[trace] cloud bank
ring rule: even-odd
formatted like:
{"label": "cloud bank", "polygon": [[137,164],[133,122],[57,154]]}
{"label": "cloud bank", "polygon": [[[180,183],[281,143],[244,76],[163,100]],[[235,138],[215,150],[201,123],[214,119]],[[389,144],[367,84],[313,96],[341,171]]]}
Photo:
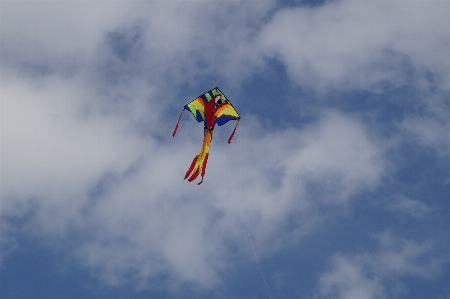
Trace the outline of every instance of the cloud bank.
{"label": "cloud bank", "polygon": [[[0,258],[10,251],[17,231],[67,244],[67,252],[113,286],[128,282],[143,288],[156,288],[160,281],[171,289],[190,284],[201,289],[210,289],[220,285],[237,251],[248,259],[252,258],[243,223],[249,226],[258,255],[267,257],[301,242],[303,237],[320,230],[327,220],[347,211],[360,194],[377,191],[395,168],[389,154],[400,141],[410,140],[437,150],[443,156],[448,155],[448,103],[443,97],[450,87],[450,76],[448,2],[334,1],[315,7],[280,8],[274,1],[231,2],[67,2],[1,2],[1,161]],[[244,121],[238,127],[239,136],[229,147],[218,132],[213,143],[206,182],[200,187],[181,181],[182,177],[200,142],[201,135],[192,120],[186,120],[175,140],[170,135],[176,117],[172,110],[183,105],[199,92],[184,91],[209,88],[212,82],[223,82],[235,93],[244,80],[263,71],[271,60],[280,60],[292,84],[318,98],[318,119],[286,129],[265,130],[256,111],[241,111]],[[403,239],[383,236],[381,253],[350,256],[337,254],[330,258],[332,267],[320,276],[318,296],[325,298],[336,292],[340,298],[378,298],[386,295],[386,276],[409,273],[423,277],[433,276],[434,270],[415,261],[430,247]],[[371,127],[362,116],[327,106],[326,95],[361,90],[378,94],[403,86],[413,86],[414,94],[423,114],[408,115],[394,124],[399,131],[394,140],[381,137],[380,127]],[[413,209],[424,215],[427,206],[405,199],[392,209]],[[294,103],[302,98],[284,96]]]}

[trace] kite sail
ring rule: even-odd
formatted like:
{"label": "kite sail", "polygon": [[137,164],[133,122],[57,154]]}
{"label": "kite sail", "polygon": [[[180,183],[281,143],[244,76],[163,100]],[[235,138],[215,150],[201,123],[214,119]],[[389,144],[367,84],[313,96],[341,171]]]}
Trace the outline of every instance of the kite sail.
{"label": "kite sail", "polygon": [[[221,126],[231,120],[237,120],[239,123],[240,116],[226,97],[219,89],[217,86],[211,90],[201,95],[184,106],[183,110],[180,115],[172,136],[175,136],[182,115],[185,110],[189,110],[198,122],[204,122],[204,138],[202,146],[197,156],[193,160],[187,172],[184,179],[189,177],[188,181],[191,182],[197,178],[201,170],[201,181],[197,184],[199,185],[203,182],[203,178],[206,170],[206,165],[208,160],[210,145],[215,125]],[[229,145],[235,133],[238,124],[238,122],[228,140]]]}

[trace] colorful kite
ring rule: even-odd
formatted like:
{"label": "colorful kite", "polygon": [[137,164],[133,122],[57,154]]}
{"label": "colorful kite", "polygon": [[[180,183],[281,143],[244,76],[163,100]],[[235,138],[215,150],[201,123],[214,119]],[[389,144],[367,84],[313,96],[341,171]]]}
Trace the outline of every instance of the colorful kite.
{"label": "colorful kite", "polygon": [[[172,136],[175,136],[182,115],[185,109],[186,110],[190,111],[194,116],[198,122],[204,122],[204,137],[203,144],[197,156],[193,160],[186,174],[184,179],[190,177],[187,181],[191,182],[197,178],[201,171],[201,181],[197,184],[199,185],[203,182],[203,178],[206,170],[206,165],[208,160],[210,144],[212,137],[215,124],[222,126],[230,120],[239,120],[241,118],[230,102],[220,90],[217,87],[201,95],[186,105],[180,115]],[[231,140],[235,133],[238,124],[238,122],[228,140],[229,145]]]}

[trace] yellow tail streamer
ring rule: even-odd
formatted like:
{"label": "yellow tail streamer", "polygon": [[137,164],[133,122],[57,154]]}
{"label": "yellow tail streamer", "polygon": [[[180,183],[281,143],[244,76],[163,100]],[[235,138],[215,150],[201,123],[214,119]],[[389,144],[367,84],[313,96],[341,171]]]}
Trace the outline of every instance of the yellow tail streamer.
{"label": "yellow tail streamer", "polygon": [[209,154],[210,145],[212,137],[212,131],[205,128],[205,133],[203,143],[201,148],[197,156],[193,160],[190,167],[187,172],[184,179],[188,178],[191,174],[191,177],[187,181],[191,182],[197,178],[201,169],[201,174],[202,180],[197,184],[199,185],[203,182],[203,178],[206,170],[206,166]]}

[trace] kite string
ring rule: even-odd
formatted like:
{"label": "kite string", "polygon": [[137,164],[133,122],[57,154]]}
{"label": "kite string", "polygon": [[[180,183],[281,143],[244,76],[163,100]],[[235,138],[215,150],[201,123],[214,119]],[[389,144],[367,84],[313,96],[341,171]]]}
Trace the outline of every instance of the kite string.
{"label": "kite string", "polygon": [[269,298],[272,299],[271,293],[270,292],[264,275],[261,267],[259,261],[251,238],[249,232],[247,225],[242,216],[241,218],[243,223],[246,229],[247,235],[250,241],[251,246],[259,269],[265,285],[267,291],[269,295]]}

